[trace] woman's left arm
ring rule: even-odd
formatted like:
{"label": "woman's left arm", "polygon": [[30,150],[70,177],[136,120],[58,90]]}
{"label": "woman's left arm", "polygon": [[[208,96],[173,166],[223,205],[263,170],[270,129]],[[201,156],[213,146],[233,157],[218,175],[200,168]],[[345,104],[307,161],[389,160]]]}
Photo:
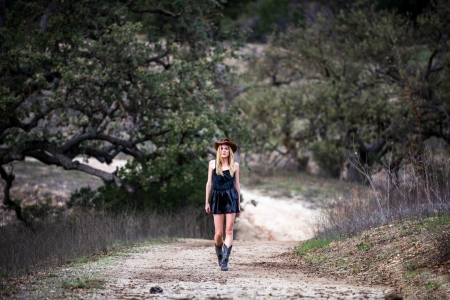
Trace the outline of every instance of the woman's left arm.
{"label": "woman's left arm", "polygon": [[239,213],[236,213],[236,216],[239,216],[240,214],[240,193],[241,195],[240,190],[239,175],[240,171],[239,169],[239,165],[236,161],[234,164],[235,169],[234,176],[234,185],[236,189],[238,192],[239,197],[238,200],[239,209]]}

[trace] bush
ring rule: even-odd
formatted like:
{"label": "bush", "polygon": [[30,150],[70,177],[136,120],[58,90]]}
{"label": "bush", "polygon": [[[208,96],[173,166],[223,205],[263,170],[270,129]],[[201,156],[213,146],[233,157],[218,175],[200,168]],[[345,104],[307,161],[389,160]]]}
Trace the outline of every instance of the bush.
{"label": "bush", "polygon": [[[149,185],[143,185],[143,188],[137,190],[132,194],[122,188],[111,182],[106,182],[96,190],[93,190],[89,187],[84,187],[74,192],[67,203],[69,208],[76,207],[84,209],[106,210],[113,212],[119,212],[125,209],[148,210],[178,210],[188,206],[199,206],[203,204],[204,200],[206,177],[200,176],[192,176],[189,174],[206,174],[207,168],[203,163],[196,167],[191,165],[178,168],[176,172],[171,174],[166,181],[164,175],[157,179],[151,178],[154,182]],[[125,180],[128,178],[132,182],[139,182],[139,180],[148,180],[150,172],[146,170],[137,172],[130,172],[123,176]]]}
{"label": "bush", "polygon": [[328,175],[334,178],[339,178],[342,171],[344,161],[344,157],[342,149],[335,145],[329,142],[323,141],[318,141],[310,145],[310,151],[311,149],[313,159],[322,170]]}

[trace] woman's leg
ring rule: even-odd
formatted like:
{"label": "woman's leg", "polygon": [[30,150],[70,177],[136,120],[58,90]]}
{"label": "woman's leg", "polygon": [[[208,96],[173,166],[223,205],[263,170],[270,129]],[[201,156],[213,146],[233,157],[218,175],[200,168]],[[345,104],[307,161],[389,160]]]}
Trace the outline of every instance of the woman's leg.
{"label": "woman's leg", "polygon": [[215,214],[213,215],[214,219],[215,233],[214,238],[215,244],[220,247],[222,246],[223,242],[223,227],[225,215],[223,214]]}
{"label": "woman's leg", "polygon": [[233,240],[233,233],[235,217],[236,213],[231,213],[233,214],[226,214],[226,224],[225,228],[226,232],[226,236],[222,250],[222,254],[221,269],[223,271],[227,271],[228,269],[228,265],[229,257],[231,253]]}
{"label": "woman's leg", "polygon": [[228,247],[232,246],[233,242],[233,234],[235,218],[236,213],[232,213],[230,214],[226,214],[226,223],[225,230],[226,236],[225,241],[225,245]]}

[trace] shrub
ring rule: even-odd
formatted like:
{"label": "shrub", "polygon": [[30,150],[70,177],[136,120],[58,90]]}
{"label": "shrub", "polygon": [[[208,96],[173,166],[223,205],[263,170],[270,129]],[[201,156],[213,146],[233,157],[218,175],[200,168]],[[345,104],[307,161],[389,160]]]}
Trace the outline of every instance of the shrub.
{"label": "shrub", "polygon": [[311,149],[313,159],[322,170],[328,175],[334,178],[339,178],[342,170],[344,160],[344,156],[341,148],[332,143],[324,141],[318,141],[310,145],[310,151]]}

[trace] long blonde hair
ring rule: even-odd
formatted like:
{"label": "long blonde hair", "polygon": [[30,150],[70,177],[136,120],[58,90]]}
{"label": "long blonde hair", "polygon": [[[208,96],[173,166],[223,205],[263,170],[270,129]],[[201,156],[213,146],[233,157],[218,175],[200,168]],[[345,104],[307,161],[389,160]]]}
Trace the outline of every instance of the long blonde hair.
{"label": "long blonde hair", "polygon": [[[222,145],[221,145],[217,148],[216,161],[216,174],[219,175],[223,176],[223,172],[222,168],[223,164],[223,159],[220,152],[221,152],[221,149]],[[235,170],[234,167],[234,154],[230,146],[227,145],[229,149],[229,151],[228,162],[230,175],[233,177],[234,175]]]}

